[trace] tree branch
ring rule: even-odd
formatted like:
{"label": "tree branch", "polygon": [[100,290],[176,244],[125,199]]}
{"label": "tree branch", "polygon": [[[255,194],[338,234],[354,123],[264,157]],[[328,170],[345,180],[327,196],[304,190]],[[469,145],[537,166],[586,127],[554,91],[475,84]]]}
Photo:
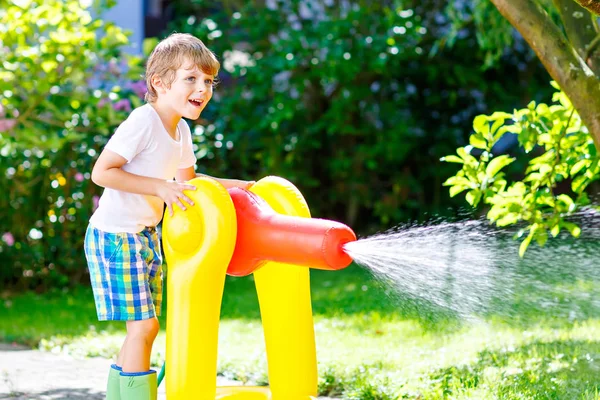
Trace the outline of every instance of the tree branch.
{"label": "tree branch", "polygon": [[594,38],[589,44],[586,49],[585,58],[586,61],[592,57],[592,55],[598,47],[599,44],[600,46],[600,34]]}
{"label": "tree branch", "polygon": [[491,0],[501,13],[520,33],[534,51],[549,73],[571,100],[595,141],[596,147],[600,150],[600,78],[593,73],[567,40],[558,27],[551,19],[544,9],[534,0]]}
{"label": "tree branch", "polygon": [[600,19],[596,14],[592,13],[589,14],[591,15],[589,15],[593,25],[594,29],[598,35],[599,33],[600,35]]}
{"label": "tree branch", "polygon": [[588,10],[598,15],[600,15],[600,0],[573,0],[575,1]]}
{"label": "tree branch", "polygon": [[580,6],[574,0],[553,0],[555,6],[559,13],[568,38],[570,42],[579,55],[594,72],[598,76],[600,76],[600,53],[594,54],[594,51],[588,51],[590,45],[594,40],[597,35],[591,13]]}

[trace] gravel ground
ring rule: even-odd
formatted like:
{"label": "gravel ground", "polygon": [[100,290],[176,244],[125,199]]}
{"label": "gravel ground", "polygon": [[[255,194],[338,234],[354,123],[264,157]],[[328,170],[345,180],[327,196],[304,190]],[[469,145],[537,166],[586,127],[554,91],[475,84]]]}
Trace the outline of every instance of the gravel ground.
{"label": "gravel ground", "polygon": [[[40,351],[20,346],[0,343],[0,399],[21,400],[55,400],[59,399],[82,400],[99,400],[104,399],[107,374],[111,361],[103,358],[96,358],[78,359],[64,355]],[[231,381],[218,376],[216,385],[221,386],[239,385],[239,382]],[[159,388],[158,400],[166,400],[164,381]],[[325,398],[319,398],[319,400],[336,400]]]}

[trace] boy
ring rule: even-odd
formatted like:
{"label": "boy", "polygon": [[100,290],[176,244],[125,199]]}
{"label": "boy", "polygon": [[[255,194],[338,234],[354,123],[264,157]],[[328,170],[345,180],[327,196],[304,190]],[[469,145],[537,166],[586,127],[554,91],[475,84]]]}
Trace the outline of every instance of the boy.
{"label": "boy", "polygon": [[[157,380],[155,371],[150,370],[150,356],[153,343],[159,328],[156,316],[160,314],[162,295],[161,248],[156,226],[161,220],[165,203],[172,216],[174,204],[184,210],[194,203],[183,192],[196,189],[192,185],[181,183],[196,177],[194,167],[196,160],[192,146],[191,131],[182,117],[196,120],[212,96],[214,80],[220,65],[213,53],[198,39],[188,34],[173,34],[158,44],[148,59],[146,71],[147,104],[135,109],[119,127],[106,145],[93,168],[92,181],[105,188],[97,209],[92,216],[86,233],[85,250],[99,320],[126,320],[127,333],[116,363],[111,366],[107,389],[107,399],[141,400],[156,399]],[[225,179],[216,179],[225,186],[248,188],[253,182]]]}

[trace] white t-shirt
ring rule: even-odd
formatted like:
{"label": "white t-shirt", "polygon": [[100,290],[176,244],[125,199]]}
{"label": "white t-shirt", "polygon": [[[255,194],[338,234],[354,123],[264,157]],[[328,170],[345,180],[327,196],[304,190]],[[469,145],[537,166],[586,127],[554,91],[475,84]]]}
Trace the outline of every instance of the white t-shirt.
{"label": "white t-shirt", "polygon": [[[129,116],[118,128],[105,147],[128,160],[126,164],[122,166],[123,170],[133,174],[167,180],[174,179],[177,169],[187,168],[195,165],[196,159],[192,145],[191,132],[186,122],[182,119],[177,126],[179,133],[179,141],[174,140],[165,129],[159,116],[151,105],[146,104],[134,110]],[[148,226],[156,226],[162,218],[164,206],[163,200],[156,196],[136,194],[105,188],[99,201],[99,205],[89,221],[92,225],[105,232],[121,232],[136,233]]]}

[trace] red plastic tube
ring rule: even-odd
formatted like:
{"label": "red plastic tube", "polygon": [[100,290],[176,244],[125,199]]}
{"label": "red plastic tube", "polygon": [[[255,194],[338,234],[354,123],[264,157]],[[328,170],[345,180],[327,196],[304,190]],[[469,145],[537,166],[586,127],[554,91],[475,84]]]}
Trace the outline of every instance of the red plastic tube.
{"label": "red plastic tube", "polygon": [[338,222],[329,220],[288,216],[276,213],[262,198],[246,190],[232,187],[229,191],[235,207],[237,219],[237,235],[236,246],[227,273],[234,276],[245,276],[259,269],[265,262],[270,261],[293,264],[317,269],[332,270],[338,270],[347,267],[352,261],[348,254],[344,252],[342,247],[345,243],[357,240],[354,232],[347,226]]}

